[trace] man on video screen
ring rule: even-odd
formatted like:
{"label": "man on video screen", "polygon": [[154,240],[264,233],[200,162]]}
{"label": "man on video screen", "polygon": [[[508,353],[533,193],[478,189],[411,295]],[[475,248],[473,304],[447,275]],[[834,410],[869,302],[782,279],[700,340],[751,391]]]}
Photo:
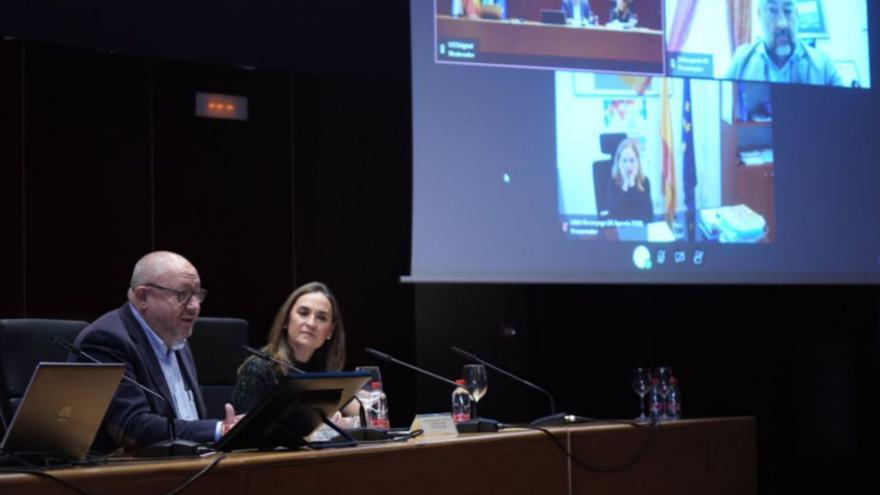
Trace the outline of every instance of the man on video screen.
{"label": "man on video screen", "polygon": [[758,0],[758,14],[763,34],[757,41],[741,45],[734,53],[731,65],[725,77],[729,79],[823,85],[843,85],[842,79],[829,56],[823,52],[799,40],[798,31],[798,8],[795,0]]}

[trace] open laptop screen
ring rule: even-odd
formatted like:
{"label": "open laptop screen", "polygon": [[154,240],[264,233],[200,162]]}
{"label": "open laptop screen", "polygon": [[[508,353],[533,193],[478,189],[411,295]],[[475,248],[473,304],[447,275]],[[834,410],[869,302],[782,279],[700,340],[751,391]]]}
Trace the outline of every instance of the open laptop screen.
{"label": "open laptop screen", "polygon": [[118,386],[125,368],[122,364],[59,363],[42,362],[37,365],[20,404],[0,445],[0,453],[54,456],[75,460],[84,460]]}

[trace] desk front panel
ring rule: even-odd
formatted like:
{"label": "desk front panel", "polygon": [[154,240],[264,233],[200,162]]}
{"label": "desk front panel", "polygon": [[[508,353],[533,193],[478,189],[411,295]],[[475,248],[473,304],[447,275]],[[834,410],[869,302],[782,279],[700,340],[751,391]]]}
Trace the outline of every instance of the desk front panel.
{"label": "desk front panel", "polygon": [[[410,495],[472,494],[555,495],[597,493],[756,494],[755,431],[753,418],[722,418],[703,420],[687,420],[662,424],[639,461],[627,470],[600,474],[573,464],[543,432],[517,431],[470,435],[451,439],[378,445],[333,450],[229,454],[219,465],[188,488],[186,494],[285,494],[358,492]],[[167,492],[183,483],[210,462],[212,458],[137,462],[116,462],[96,467],[54,470],[48,473],[91,494],[155,495]],[[595,467],[612,468],[626,464],[645,442],[651,429],[626,425],[594,425],[550,430],[563,445],[568,445],[574,455]],[[0,492],[21,495],[70,494],[71,489],[47,479],[21,474],[0,475]]]}

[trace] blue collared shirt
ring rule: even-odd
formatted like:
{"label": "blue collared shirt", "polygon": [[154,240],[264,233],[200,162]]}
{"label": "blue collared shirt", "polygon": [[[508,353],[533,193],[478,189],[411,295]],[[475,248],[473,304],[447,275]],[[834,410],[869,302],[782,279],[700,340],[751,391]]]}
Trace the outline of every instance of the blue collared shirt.
{"label": "blue collared shirt", "polygon": [[[133,315],[144,330],[160,365],[167,384],[172,395],[174,409],[177,417],[186,420],[195,420],[199,419],[193,391],[187,387],[182,375],[176,355],[176,351],[183,349],[186,344],[185,340],[169,349],[167,345],[146,322],[135,307],[129,302]],[[223,421],[218,421],[215,430],[215,441],[219,441],[222,434]]]}
{"label": "blue collared shirt", "polygon": [[739,80],[795,83],[821,85],[843,85],[842,78],[828,55],[799,41],[795,45],[794,52],[782,67],[778,67],[772,60],[767,52],[764,40],[759,38],[756,42],[740,46],[733,55],[732,62],[724,78]]}
{"label": "blue collared shirt", "polygon": [[167,344],[161,339],[142,317],[136,308],[132,306],[132,311],[136,319],[145,332],[158,361],[173,399],[173,404],[177,418],[187,420],[195,420],[199,419],[194,396],[192,391],[187,385],[182,375],[179,363],[177,359],[176,351],[183,349],[186,344],[185,340],[169,348]]}

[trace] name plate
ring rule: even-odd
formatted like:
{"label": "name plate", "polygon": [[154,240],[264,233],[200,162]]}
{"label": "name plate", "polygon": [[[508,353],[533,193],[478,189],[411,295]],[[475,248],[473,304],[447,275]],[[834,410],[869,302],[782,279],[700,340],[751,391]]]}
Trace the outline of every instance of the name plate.
{"label": "name plate", "polygon": [[410,427],[410,431],[422,430],[424,432],[419,436],[414,440],[433,438],[448,437],[453,437],[458,435],[458,431],[450,413],[437,413],[433,414],[424,414],[416,415]]}

